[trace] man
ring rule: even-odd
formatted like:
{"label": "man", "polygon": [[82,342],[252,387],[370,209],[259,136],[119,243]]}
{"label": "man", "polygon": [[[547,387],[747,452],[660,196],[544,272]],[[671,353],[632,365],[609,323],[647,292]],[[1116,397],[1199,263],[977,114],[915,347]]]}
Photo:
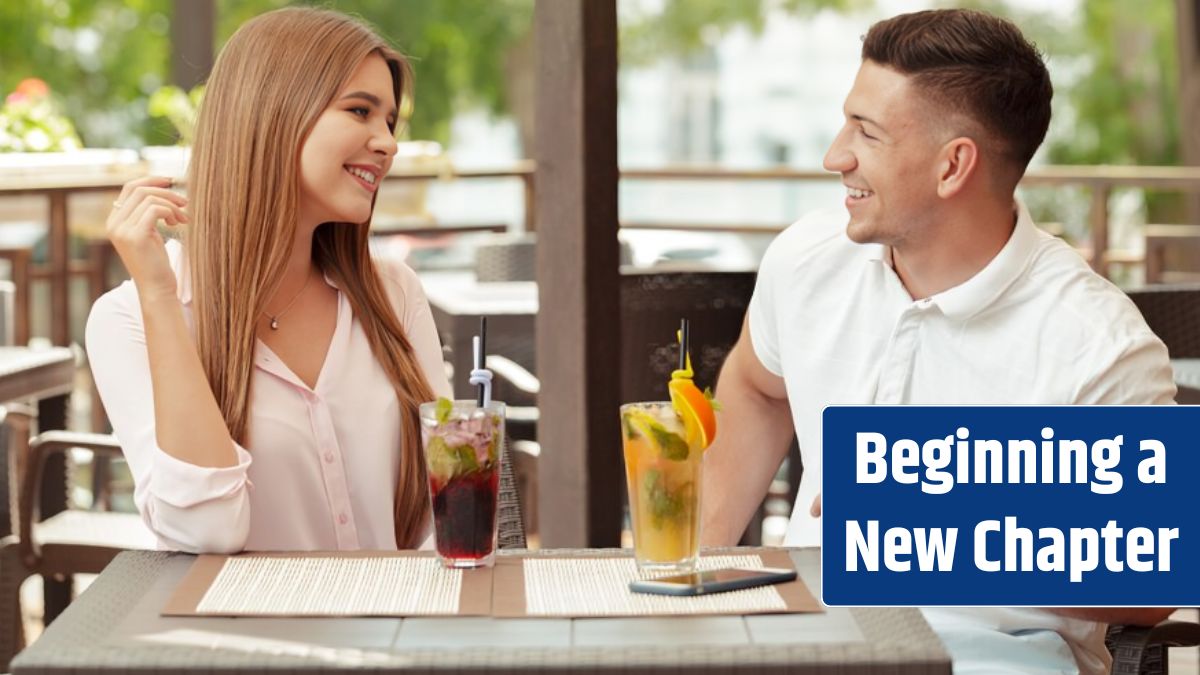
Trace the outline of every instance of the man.
{"label": "man", "polygon": [[[703,537],[707,545],[735,544],[759,504],[795,433],[802,451],[804,471],[787,537],[788,545],[820,544],[821,411],[828,404],[1163,404],[1176,395],[1166,350],[1122,292],[1094,273],[1068,245],[1038,230],[1013,192],[1049,125],[1052,88],[1040,55],[1011,22],[977,11],[941,10],[902,15],[874,25],[863,40],[863,62],[844,106],[845,123],[825,157],[825,169],[841,173],[847,190],[845,208],[811,214],[783,232],[766,252],[741,336],[723,368],[718,386],[720,435],[706,457]],[[1105,622],[1154,624],[1169,610],[1127,609],[931,608],[923,611],[954,656],[956,672],[1107,672],[1111,663],[1103,642]]]}

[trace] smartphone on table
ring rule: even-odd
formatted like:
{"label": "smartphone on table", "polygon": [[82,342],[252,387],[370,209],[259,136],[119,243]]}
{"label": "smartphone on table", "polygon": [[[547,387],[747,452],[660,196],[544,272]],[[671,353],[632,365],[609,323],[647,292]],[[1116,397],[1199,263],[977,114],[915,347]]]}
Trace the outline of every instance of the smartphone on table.
{"label": "smartphone on table", "polygon": [[652,579],[630,581],[629,588],[634,592],[681,596],[694,596],[711,594],[791,581],[797,578],[796,570],[777,568],[723,568],[709,571],[688,573]]}

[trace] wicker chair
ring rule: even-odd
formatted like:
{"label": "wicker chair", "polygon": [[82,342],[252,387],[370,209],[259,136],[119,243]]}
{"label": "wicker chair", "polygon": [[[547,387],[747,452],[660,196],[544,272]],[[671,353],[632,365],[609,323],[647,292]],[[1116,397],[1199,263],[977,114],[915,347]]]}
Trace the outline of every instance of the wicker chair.
{"label": "wicker chair", "polygon": [[[0,615],[11,619],[0,623],[0,671],[6,670],[8,662],[24,645],[19,589],[24,580],[33,574],[63,580],[75,574],[98,573],[122,550],[154,548],[154,539],[136,514],[68,509],[43,520],[38,515],[47,458],[77,448],[93,451],[94,457],[121,458],[120,450],[111,437],[58,431],[46,432],[29,441],[29,417],[9,411],[6,421],[10,424],[9,462],[13,485],[20,488],[10,492],[17,502],[13,510],[18,519],[13,528],[17,534],[0,540]],[[55,617],[53,607],[47,606],[44,621],[49,624]]]}
{"label": "wicker chair", "polygon": [[[98,574],[123,550],[155,548],[156,542],[137,514],[70,510],[39,521],[37,509],[46,459],[51,455],[77,449],[91,450],[96,457],[121,458],[121,449],[112,435],[48,431],[27,442],[29,426],[20,415],[10,415],[9,421],[12,425],[11,464],[21,479],[19,494],[17,534],[0,540],[0,617],[10,617],[0,623],[0,672],[5,672],[12,657],[25,646],[19,590],[23,581],[32,575],[67,577],[76,574]],[[501,549],[526,548],[526,538],[511,454],[506,444],[502,451],[498,512],[498,542]],[[54,617],[45,618],[48,624]]]}
{"label": "wicker chair", "polygon": [[1134,301],[1150,328],[1167,345],[1171,358],[1200,358],[1200,284],[1149,286],[1127,291],[1128,296]]}
{"label": "wicker chair", "polygon": [[[1126,292],[1137,306],[1151,329],[1166,345],[1171,359],[1200,359],[1200,284],[1168,285],[1148,286]],[[1200,404],[1200,389],[1180,385],[1176,401],[1183,404]]]}
{"label": "wicker chair", "polygon": [[[1153,332],[1164,342],[1172,359],[1200,358],[1200,284],[1148,286],[1127,291]],[[1119,625],[1110,627],[1107,638],[1109,649],[1114,657],[1113,673],[1123,675],[1168,673],[1167,648],[1181,646],[1195,646],[1200,644],[1200,625],[1188,622],[1167,621],[1152,627],[1127,626]],[[1177,400],[1181,403],[1200,403],[1200,392],[1181,386]]]}

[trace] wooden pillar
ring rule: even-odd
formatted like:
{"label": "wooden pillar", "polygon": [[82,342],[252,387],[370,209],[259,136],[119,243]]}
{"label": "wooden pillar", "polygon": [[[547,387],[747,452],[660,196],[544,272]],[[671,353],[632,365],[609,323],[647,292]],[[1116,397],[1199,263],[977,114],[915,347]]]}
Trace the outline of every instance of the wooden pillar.
{"label": "wooden pillar", "polygon": [[[1179,108],[1181,153],[1184,165],[1200,166],[1200,126],[1196,122],[1200,117],[1200,0],[1176,0],[1177,51],[1179,66]],[[1192,193],[1188,195],[1188,217],[1191,225],[1200,225],[1200,195]]]}
{"label": "wooden pillar", "polygon": [[174,0],[174,11],[171,22],[172,66],[172,82],[186,91],[205,81],[210,74],[214,61],[215,28],[216,20],[216,0]]}
{"label": "wooden pillar", "polygon": [[535,201],[538,242],[539,313],[536,330],[537,370],[542,383],[539,398],[539,521],[544,547],[619,546],[622,511],[623,467],[619,429],[620,342],[617,220],[616,75],[616,0],[538,0],[534,9],[537,50],[537,163]]}

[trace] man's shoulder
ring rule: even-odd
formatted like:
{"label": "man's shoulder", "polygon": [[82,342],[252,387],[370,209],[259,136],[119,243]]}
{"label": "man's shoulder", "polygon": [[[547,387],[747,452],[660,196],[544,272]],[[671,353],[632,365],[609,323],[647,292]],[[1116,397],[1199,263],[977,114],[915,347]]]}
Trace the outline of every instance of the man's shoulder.
{"label": "man's shoulder", "polygon": [[1030,268],[1026,280],[1028,290],[1047,300],[1048,314],[1058,322],[1065,332],[1072,333],[1067,327],[1072,326],[1090,341],[1124,341],[1133,336],[1144,337],[1150,332],[1137,308],[1125,293],[1110,281],[1094,271],[1079,253],[1060,240],[1051,240],[1043,243]]}

